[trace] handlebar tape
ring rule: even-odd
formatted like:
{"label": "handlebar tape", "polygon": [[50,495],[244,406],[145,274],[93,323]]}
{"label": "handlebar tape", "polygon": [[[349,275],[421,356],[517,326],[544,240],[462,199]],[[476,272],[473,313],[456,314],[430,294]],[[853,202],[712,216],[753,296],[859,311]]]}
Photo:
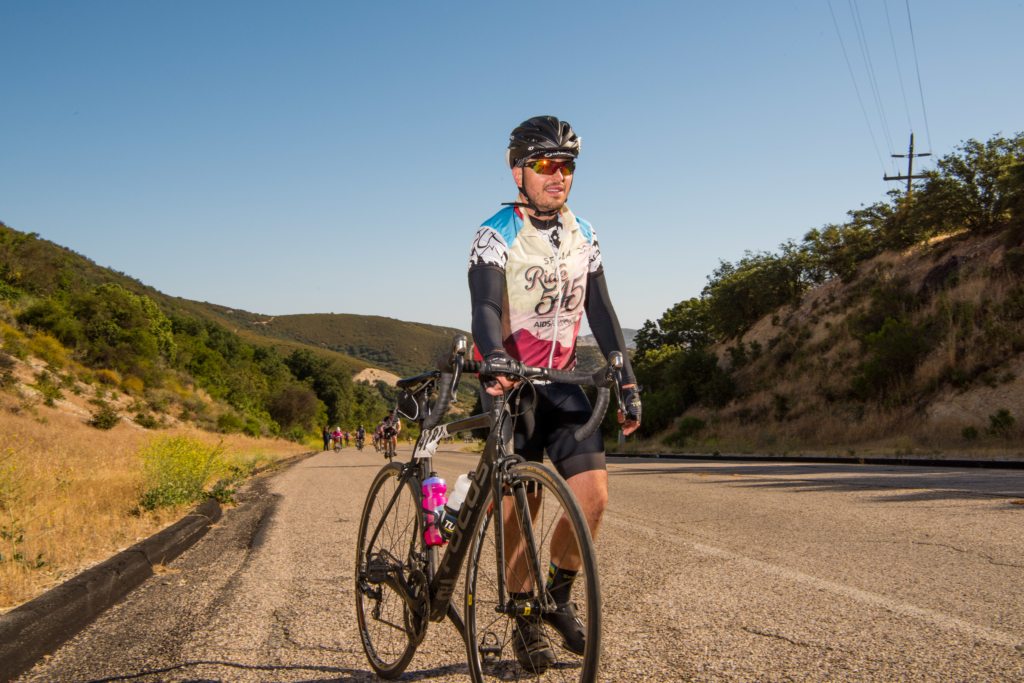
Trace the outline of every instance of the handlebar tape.
{"label": "handlebar tape", "polygon": [[454,373],[443,371],[439,379],[438,393],[438,397],[434,404],[432,412],[423,420],[423,428],[428,429],[432,428],[438,424],[448,408],[451,398],[451,387],[454,376]]}
{"label": "handlebar tape", "polygon": [[599,387],[596,402],[591,416],[587,423],[579,428],[574,433],[574,437],[577,442],[581,442],[593,434],[599,427],[604,418],[606,412],[610,401],[610,390],[606,387]]}

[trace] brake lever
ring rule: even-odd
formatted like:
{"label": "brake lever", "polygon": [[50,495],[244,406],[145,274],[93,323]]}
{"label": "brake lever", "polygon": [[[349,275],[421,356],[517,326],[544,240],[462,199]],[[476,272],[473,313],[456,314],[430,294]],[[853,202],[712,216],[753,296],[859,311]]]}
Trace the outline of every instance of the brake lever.
{"label": "brake lever", "polygon": [[450,365],[454,367],[450,393],[452,402],[457,402],[457,388],[459,384],[465,360],[468,344],[466,337],[462,335],[458,335],[454,338],[452,353],[449,360]]}
{"label": "brake lever", "polygon": [[623,407],[621,391],[621,372],[624,365],[623,354],[618,351],[614,351],[609,354],[608,361],[608,379],[612,384],[617,404],[619,411]]}

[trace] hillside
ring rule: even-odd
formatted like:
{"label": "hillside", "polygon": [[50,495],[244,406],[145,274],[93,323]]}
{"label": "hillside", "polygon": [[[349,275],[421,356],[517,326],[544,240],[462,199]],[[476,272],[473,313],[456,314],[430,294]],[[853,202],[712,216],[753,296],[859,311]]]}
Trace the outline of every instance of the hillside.
{"label": "hillside", "polygon": [[[622,331],[627,348],[632,349],[636,348],[634,339],[637,332],[635,329],[623,328]],[[597,341],[593,334],[586,335],[581,335],[578,339],[578,345],[581,346],[597,347]]]}
{"label": "hillside", "polygon": [[[121,418],[154,430],[186,422],[214,431],[286,436],[299,441],[325,424],[374,423],[394,398],[388,382],[354,383],[353,376],[386,378],[398,374],[414,374],[434,365],[436,357],[448,348],[457,330],[372,316],[342,315],[308,315],[273,317],[170,296],[63,247],[0,223],[0,387],[13,397],[15,407],[39,398],[54,406],[70,393],[85,392],[88,409],[83,419],[111,425]],[[16,370],[32,365],[31,377],[18,379]]]}
{"label": "hillside", "polygon": [[167,295],[125,274],[99,266],[91,260],[66,248],[28,233],[21,233],[0,222],[0,284],[0,288],[14,281],[21,288],[39,295],[49,295],[59,291],[80,292],[105,284],[116,284],[130,291],[154,299],[166,313],[198,317],[216,323],[250,343],[270,345],[285,355],[297,349],[310,349],[348,369],[352,375],[367,367],[378,367],[398,374],[415,373],[433,365],[437,355],[448,348],[454,335],[463,332],[456,329],[403,321],[385,317],[348,314],[306,314],[275,317],[232,308],[214,303],[194,301]]}
{"label": "hillside", "polygon": [[417,374],[435,366],[438,357],[447,353],[456,334],[469,334],[460,330],[421,323],[407,322],[386,317],[349,314],[306,314],[275,316],[260,316],[245,312],[222,309],[221,320],[233,322],[253,334],[276,343],[298,343],[309,347],[329,350],[400,375]]}
{"label": "hillside", "polygon": [[735,397],[721,408],[693,407],[674,423],[675,443],[682,441],[690,449],[757,452],[920,453],[954,455],[980,451],[991,457],[1020,457],[1024,406],[1024,250],[1013,232],[979,235],[961,232],[898,251],[887,251],[861,264],[848,282],[837,278],[806,292],[795,306],[785,306],[766,315],[738,338],[714,345],[714,352],[735,383]]}

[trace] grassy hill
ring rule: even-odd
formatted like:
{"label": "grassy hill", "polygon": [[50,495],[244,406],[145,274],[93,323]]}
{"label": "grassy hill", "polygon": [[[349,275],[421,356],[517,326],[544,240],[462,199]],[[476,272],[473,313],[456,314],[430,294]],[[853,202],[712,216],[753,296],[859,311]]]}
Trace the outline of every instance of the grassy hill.
{"label": "grassy hill", "polygon": [[58,292],[82,292],[104,284],[116,284],[130,291],[154,299],[165,312],[201,318],[218,324],[249,343],[272,346],[285,356],[297,349],[309,349],[344,367],[353,375],[367,367],[377,367],[399,374],[416,373],[433,366],[437,355],[447,350],[454,335],[464,331],[421,323],[406,322],[385,317],[348,314],[306,314],[273,317],[212,303],[195,301],[167,295],[125,274],[99,266],[91,260],[66,248],[28,233],[22,233],[0,223],[0,288],[11,288],[13,282],[21,289],[40,296],[52,295]]}
{"label": "grassy hill", "polygon": [[847,454],[868,452],[950,454],[981,450],[991,455],[1020,453],[1024,413],[1024,251],[1008,234],[974,235],[962,232],[904,250],[886,252],[862,264],[850,281],[835,280],[808,291],[798,303],[766,315],[738,339],[716,345],[715,352],[736,383],[736,397],[721,409],[694,408],[683,416],[704,425],[689,442],[692,447],[777,452],[831,449]]}
{"label": "grassy hill", "polygon": [[[301,437],[323,423],[374,422],[393,398],[388,386],[353,384],[352,377],[365,369],[381,369],[398,374],[414,374],[434,365],[436,357],[448,348],[457,330],[372,316],[342,315],[306,315],[275,317],[169,296],[124,274],[99,266],[84,256],[34,235],[0,224],[0,387],[23,403],[40,393],[50,405],[71,389],[86,392],[107,425],[125,418],[152,429],[187,420],[208,429]],[[12,372],[39,361],[32,383],[14,382]]]}
{"label": "grassy hill", "polygon": [[264,316],[221,308],[216,315],[226,323],[234,323],[241,334],[243,329],[254,338],[269,340],[276,344],[298,345],[335,352],[363,364],[382,368],[400,375],[415,374],[434,367],[439,356],[447,352],[455,335],[468,333],[452,328],[402,321],[386,317],[349,314],[304,314],[277,316]]}

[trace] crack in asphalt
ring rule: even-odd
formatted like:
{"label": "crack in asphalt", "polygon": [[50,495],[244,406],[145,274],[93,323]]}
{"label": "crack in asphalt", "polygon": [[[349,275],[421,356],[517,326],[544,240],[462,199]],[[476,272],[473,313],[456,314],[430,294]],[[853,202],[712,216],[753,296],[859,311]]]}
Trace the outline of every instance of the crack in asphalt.
{"label": "crack in asphalt", "polygon": [[932,546],[945,548],[953,550],[962,554],[969,555],[981,558],[994,565],[1022,569],[1024,569],[1024,565],[1008,562],[999,561],[992,557],[983,553],[977,553],[972,551],[948,544],[940,543],[917,541],[912,541],[912,545]]}
{"label": "crack in asphalt", "polygon": [[830,651],[835,649],[829,646],[816,643],[811,643],[795,640],[784,635],[777,633],[747,626],[742,626],[741,630],[755,635],[784,641],[794,645],[811,649],[816,649]]}

